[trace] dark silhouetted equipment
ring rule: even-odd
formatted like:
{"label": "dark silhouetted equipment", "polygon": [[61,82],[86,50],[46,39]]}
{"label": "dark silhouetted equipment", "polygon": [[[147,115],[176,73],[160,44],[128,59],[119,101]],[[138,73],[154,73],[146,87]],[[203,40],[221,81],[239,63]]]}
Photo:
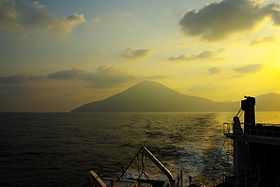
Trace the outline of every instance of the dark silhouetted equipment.
{"label": "dark silhouetted equipment", "polygon": [[261,124],[255,122],[255,106],[256,102],[254,97],[246,97],[241,102],[241,108],[244,113],[244,123],[240,123],[239,117],[235,116],[232,124],[228,123],[225,123],[226,128],[224,128],[225,132],[224,131],[225,136],[233,140],[233,151],[234,173],[234,180],[230,181],[232,185],[245,187],[250,186],[280,186],[280,161],[279,163],[280,155],[280,125],[274,124]]}
{"label": "dark silhouetted equipment", "polygon": [[253,97],[245,96],[245,99],[241,101],[241,108],[244,112],[244,133],[248,133],[249,128],[250,129],[253,129],[255,126],[255,98]]}
{"label": "dark silhouetted equipment", "polygon": [[[182,172],[181,173],[178,177],[180,180],[177,184],[173,175],[145,146],[141,147],[134,157],[123,171],[119,178],[105,178],[101,179],[96,173],[95,171],[91,170],[87,176],[87,179],[90,187],[139,187],[137,186],[144,187],[183,187],[183,183]],[[151,180],[147,174],[145,170],[145,163],[146,157],[150,159],[161,172],[168,178],[169,182],[169,183],[165,181],[161,180]],[[140,172],[138,178],[134,178],[126,179],[124,177],[132,163],[138,159],[141,158],[142,167]],[[145,177],[144,179],[141,177]]]}
{"label": "dark silhouetted equipment", "polygon": [[[224,187],[280,187],[280,125],[274,124],[261,124],[255,122],[255,106],[256,102],[254,97],[246,96],[244,100],[241,101],[241,108],[237,114],[233,119],[233,123],[224,123],[224,135],[227,137],[224,142],[228,139],[233,148],[233,172],[230,172],[229,176],[224,175],[224,182],[209,186]],[[145,147],[141,147],[129,164],[119,177],[115,179],[111,178],[105,178],[101,179],[94,171],[90,171],[87,177],[90,187],[183,187],[183,174],[182,170],[178,175],[177,180],[169,170]],[[145,164],[146,157],[167,177],[168,181],[164,180],[151,180],[148,175],[145,169],[147,165]],[[138,166],[138,178],[126,178],[125,176],[134,161],[139,164],[140,162],[143,164]],[[201,186],[192,183],[192,178],[190,175],[189,180],[189,187]],[[239,117],[243,110],[244,114],[244,123],[240,122]],[[202,186],[204,186],[204,178],[203,182]],[[214,182],[216,177],[214,176]]]}

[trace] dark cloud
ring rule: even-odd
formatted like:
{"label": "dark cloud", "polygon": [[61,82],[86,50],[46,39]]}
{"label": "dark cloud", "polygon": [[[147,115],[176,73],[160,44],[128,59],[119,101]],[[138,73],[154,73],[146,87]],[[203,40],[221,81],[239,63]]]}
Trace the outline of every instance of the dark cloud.
{"label": "dark cloud", "polygon": [[128,48],[124,50],[121,55],[122,56],[126,58],[133,59],[137,59],[150,56],[153,52],[152,50],[146,49],[138,49]]}
{"label": "dark cloud", "polygon": [[48,78],[52,79],[61,80],[68,80],[73,79],[86,81],[88,83],[87,86],[91,88],[103,88],[114,87],[132,81],[146,79],[159,79],[166,78],[166,76],[146,76],[130,74],[121,70],[111,67],[103,66],[101,66],[97,68],[95,72],[90,72],[82,70],[76,69],[69,70],[57,72],[52,74],[48,75]]}
{"label": "dark cloud", "polygon": [[137,81],[145,79],[161,79],[167,77],[162,75],[151,76],[147,76],[131,74],[121,70],[111,67],[103,66],[99,66],[95,72],[91,72],[79,69],[72,69],[61,71],[56,72],[49,74],[46,76],[37,76],[17,75],[4,77],[0,77],[0,84],[2,85],[21,84],[32,81],[53,80],[71,80],[76,81],[74,80],[84,81],[88,87],[93,88],[109,88],[118,86],[122,84],[137,80]]}
{"label": "dark cloud", "polygon": [[67,34],[69,33],[78,25],[86,22],[86,19],[85,19],[83,14],[74,13],[66,18],[62,19],[58,19],[53,22],[53,23],[48,26],[48,29],[49,31],[53,31],[62,34]]}
{"label": "dark cloud", "polygon": [[233,70],[237,72],[246,74],[253,73],[257,72],[261,70],[263,66],[262,64],[249,64],[251,65],[247,65],[236,68]]}
{"label": "dark cloud", "polygon": [[87,82],[88,80],[89,82],[88,86],[92,88],[104,88],[113,87],[132,81],[137,80],[142,78],[142,76],[134,75],[130,74],[114,68],[112,67],[100,66],[102,67],[97,68],[96,72],[87,77],[86,78]]}
{"label": "dark cloud", "polygon": [[217,66],[218,67],[213,67],[208,69],[208,73],[211,74],[211,75],[220,73],[223,69],[222,68]]}
{"label": "dark cloud", "polygon": [[182,30],[184,34],[192,36],[198,36],[202,39],[208,41],[214,41],[223,39],[233,34],[251,30],[261,21],[265,18],[268,17],[273,21],[274,25],[280,25],[280,9],[278,4],[271,4],[264,6],[261,1],[244,0],[221,0],[223,1],[211,3],[206,5],[201,9],[197,11],[193,10],[188,10],[180,21],[181,30]]}
{"label": "dark cloud", "polygon": [[176,57],[171,57],[167,60],[172,61],[183,61],[188,60],[188,56],[187,58],[185,55],[181,55]]}
{"label": "dark cloud", "polygon": [[250,44],[250,45],[255,46],[253,45],[257,45],[265,43],[273,43],[277,42],[277,41],[276,37],[272,36],[268,36],[268,37],[261,38],[257,38],[253,40]]}
{"label": "dark cloud", "polygon": [[86,73],[87,75],[86,71],[77,69],[72,69],[68,70],[60,71],[53,73],[52,73],[48,75],[47,74],[47,78],[55,80],[64,80],[79,79],[83,79],[85,75]]}
{"label": "dark cloud", "polygon": [[17,84],[22,83],[28,80],[28,78],[24,76],[18,75],[12,75],[14,76],[0,77],[0,83],[3,84]]}
{"label": "dark cloud", "polygon": [[196,55],[192,55],[188,56],[184,55],[181,55],[177,57],[171,57],[167,60],[172,61],[191,61],[200,60],[204,59],[211,58],[215,57],[225,49],[221,49],[217,51],[213,51],[205,50]]}
{"label": "dark cloud", "polygon": [[44,10],[44,6],[38,2],[23,2],[25,1],[18,2],[14,0],[0,0],[0,30],[7,30],[30,29],[37,29],[45,31],[51,31],[59,33],[64,34],[71,32],[74,27],[82,23],[85,23],[86,21],[83,14],[79,14],[75,13],[66,18],[59,19],[54,15],[48,11]]}
{"label": "dark cloud", "polygon": [[0,84],[19,84],[29,81],[41,81],[45,79],[45,77],[43,76],[33,76],[17,75],[11,75],[13,76],[0,77]]}

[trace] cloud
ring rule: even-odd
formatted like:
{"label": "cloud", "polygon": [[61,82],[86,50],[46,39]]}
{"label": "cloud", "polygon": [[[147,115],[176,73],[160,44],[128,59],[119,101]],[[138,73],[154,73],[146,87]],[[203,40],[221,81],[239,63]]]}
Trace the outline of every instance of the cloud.
{"label": "cloud", "polygon": [[66,18],[59,19],[53,14],[45,10],[43,5],[38,2],[23,2],[25,1],[18,2],[14,0],[0,0],[0,30],[36,30],[51,31],[56,32],[62,34],[68,34],[78,25],[86,22],[83,14],[79,14],[75,13],[71,15]]}
{"label": "cloud", "polygon": [[151,56],[153,53],[153,51],[148,49],[138,49],[129,48],[125,49],[122,53],[121,56],[129,59],[134,59],[145,58]]}
{"label": "cloud", "polygon": [[43,76],[35,76],[19,75],[11,75],[13,76],[0,77],[0,84],[19,84],[29,81],[41,81],[45,79],[45,77]]}
{"label": "cloud", "polygon": [[129,74],[123,71],[116,69],[112,67],[101,66],[97,68],[95,72],[91,72],[83,70],[77,69],[72,69],[63,71],[59,71],[48,75],[47,77],[50,79],[55,80],[81,80],[87,82],[87,86],[91,88],[101,88],[114,87],[121,84],[134,80],[141,78],[140,76]]}
{"label": "cloud", "polygon": [[36,82],[45,80],[62,81],[82,81],[86,83],[87,87],[92,88],[110,88],[118,86],[133,81],[138,81],[146,79],[162,79],[168,77],[163,75],[147,76],[131,74],[121,70],[114,68],[115,67],[100,66],[93,72],[80,69],[72,69],[54,72],[49,74],[45,76],[39,76],[17,75],[2,77],[0,77],[0,85],[18,85],[26,83],[31,81]]}
{"label": "cloud", "polygon": [[262,64],[249,64],[251,65],[247,65],[236,68],[233,70],[239,73],[250,74],[248,73],[253,73],[257,72],[261,70],[263,66]]}
{"label": "cloud", "polygon": [[52,24],[49,24],[48,29],[49,31],[53,31],[62,34],[68,34],[78,25],[86,22],[86,20],[83,14],[81,14],[75,13],[71,15],[64,19],[56,20],[54,20]]}
{"label": "cloud", "polygon": [[219,49],[221,50],[215,51],[205,50],[196,55],[189,55],[191,56],[182,55],[175,57],[171,57],[167,60],[172,61],[193,61],[207,59],[216,57],[217,55],[221,53],[224,49]]}
{"label": "cloud", "polygon": [[280,25],[280,5],[276,4],[263,5],[263,1],[245,0],[223,0],[219,2],[210,3],[206,5],[201,9],[197,11],[195,10],[191,10],[187,11],[180,21],[181,30],[182,30],[184,34],[192,36],[197,36],[206,41],[215,41],[223,39],[228,37],[234,34],[252,30],[262,21],[266,18],[268,18],[272,21],[274,25]]}
{"label": "cloud", "polygon": [[12,75],[14,76],[0,77],[0,83],[3,84],[15,84],[22,83],[28,80],[28,78],[24,76],[18,75]]}
{"label": "cloud", "polygon": [[253,40],[250,44],[251,46],[258,45],[266,43],[276,43],[278,41],[276,37],[272,36],[268,36],[268,37],[261,38],[257,38]]}
{"label": "cloud", "polygon": [[162,75],[154,76],[146,76],[130,74],[121,70],[111,67],[103,66],[101,66],[97,68],[95,72],[90,72],[78,69],[74,69],[56,72],[48,75],[49,80],[50,79],[59,80],[79,80],[86,81],[89,88],[108,88],[113,87],[132,81],[146,79],[159,79],[166,78],[166,76],[160,76]]}
{"label": "cloud", "polygon": [[99,23],[103,21],[102,18],[98,17],[95,17],[91,20],[95,23]]}
{"label": "cloud", "polygon": [[83,70],[75,69],[69,69],[71,70],[67,70],[55,72],[48,75],[47,76],[48,79],[59,80],[65,80],[80,79],[84,79],[84,78],[87,74],[87,72]]}
{"label": "cloud", "polygon": [[185,56],[185,55],[181,55],[176,57],[171,57],[167,60],[172,61],[186,61],[190,58],[188,57]]}
{"label": "cloud", "polygon": [[208,69],[208,73],[211,74],[211,75],[220,73],[223,69],[222,68],[217,66],[218,67],[213,67]]}

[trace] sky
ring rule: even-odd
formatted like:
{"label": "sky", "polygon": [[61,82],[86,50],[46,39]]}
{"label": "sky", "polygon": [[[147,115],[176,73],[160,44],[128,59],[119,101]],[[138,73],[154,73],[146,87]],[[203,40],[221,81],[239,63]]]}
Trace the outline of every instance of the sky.
{"label": "sky", "polygon": [[203,97],[216,101],[238,101],[245,95],[255,96],[268,93],[280,93],[280,3],[276,0],[151,0],[58,0],[0,0],[0,112],[66,112],[83,104],[103,99],[120,92],[139,82],[146,80],[157,81],[183,94]]}

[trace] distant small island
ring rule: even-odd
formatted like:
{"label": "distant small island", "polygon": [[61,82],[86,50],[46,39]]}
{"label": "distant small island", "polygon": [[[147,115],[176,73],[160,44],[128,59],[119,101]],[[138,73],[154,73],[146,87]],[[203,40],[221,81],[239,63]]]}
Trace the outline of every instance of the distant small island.
{"label": "distant small island", "polygon": [[[90,103],[81,106],[77,108],[72,110],[71,112],[216,112],[237,111],[240,107],[240,102],[217,102],[206,99],[201,97],[184,95],[161,84],[157,82],[151,81],[144,81],[135,85],[120,93],[103,100]],[[271,93],[269,94],[261,95],[256,97],[257,103],[257,111],[280,111],[280,95],[278,94]]]}

